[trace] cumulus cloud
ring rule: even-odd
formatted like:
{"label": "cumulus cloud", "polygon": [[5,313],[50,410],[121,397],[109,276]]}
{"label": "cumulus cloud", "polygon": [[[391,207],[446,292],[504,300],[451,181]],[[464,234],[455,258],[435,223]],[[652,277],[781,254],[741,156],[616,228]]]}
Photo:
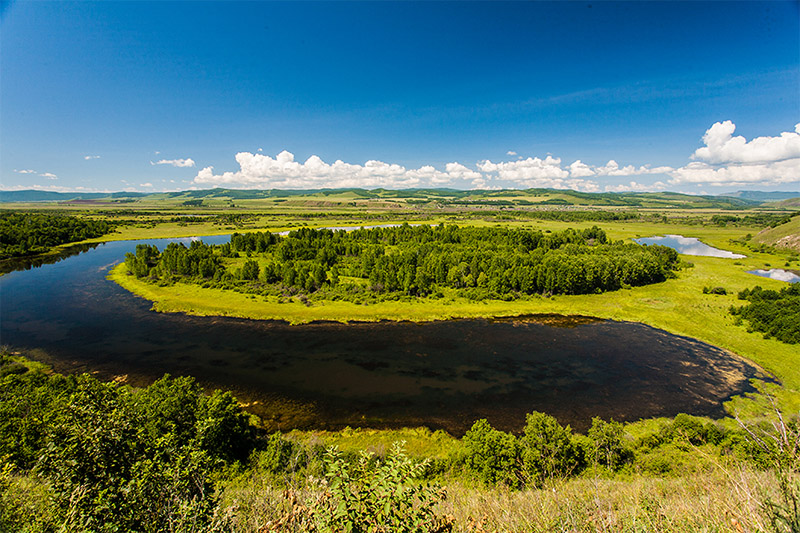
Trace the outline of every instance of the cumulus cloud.
{"label": "cumulus cloud", "polygon": [[552,157],[548,155],[544,160],[537,157],[515,161],[494,163],[490,160],[486,160],[477,164],[478,168],[484,172],[491,173],[496,173],[500,178],[514,181],[521,180],[529,181],[567,178],[570,174],[561,167],[561,159]]}
{"label": "cumulus cloud", "polygon": [[696,150],[692,158],[714,164],[725,163],[766,163],[795,158],[800,158],[800,123],[796,124],[794,132],[783,132],[777,137],[758,137],[748,142],[743,136],[733,136],[736,126],[732,121],[728,120],[723,122],[718,122],[706,131],[703,137],[705,146]]}
{"label": "cumulus cloud", "polygon": [[14,169],[14,172],[22,174],[33,174],[37,172],[34,170],[28,169],[18,170]]}
{"label": "cumulus cloud", "polygon": [[178,159],[168,160],[164,159],[154,162],[151,161],[151,165],[170,165],[176,167],[194,167],[195,163],[193,159],[189,158],[184,159]]}
{"label": "cumulus cloud", "polygon": [[707,130],[703,137],[704,146],[696,150],[692,156],[695,161],[671,172],[670,184],[706,184],[714,186],[775,185],[800,182],[800,124],[795,125],[795,132],[784,132],[776,137],[758,137],[748,142],[743,136],[733,136],[736,126],[730,120],[716,123]]}
{"label": "cumulus cloud", "polygon": [[141,187],[145,187],[152,188],[153,186],[153,184],[149,182],[145,182],[147,183],[142,183],[138,185]]}
{"label": "cumulus cloud", "polygon": [[569,165],[569,173],[573,178],[600,176],[622,177],[625,176],[637,176],[655,174],[665,174],[675,170],[671,167],[665,166],[652,167],[647,165],[637,167],[633,165],[620,166],[615,160],[609,160],[604,166],[594,166],[583,163],[581,160],[577,160]]}
{"label": "cumulus cloud", "polygon": [[674,170],[672,167],[662,166],[651,168],[650,165],[646,165],[638,167],[631,165],[620,167],[618,163],[614,160],[610,160],[603,166],[594,168],[597,176],[632,176],[654,174],[663,174]]}
{"label": "cumulus cloud", "polygon": [[561,166],[561,159],[548,155],[544,160],[536,157],[507,162],[495,163],[489,160],[482,161],[476,166],[483,172],[496,177],[499,181],[512,182],[517,186],[529,188],[545,188],[572,189],[590,192],[600,189],[595,182],[574,177],[570,177],[570,172]]}
{"label": "cumulus cloud", "polygon": [[96,155],[87,155],[83,157],[85,158],[83,159],[88,160],[98,159],[102,156]]}
{"label": "cumulus cloud", "polygon": [[772,185],[800,182],[800,157],[766,164],[732,165],[718,167],[702,162],[693,162],[671,173],[670,184],[683,184],[687,183],[700,184],[706,184],[714,186]]}
{"label": "cumulus cloud", "polygon": [[39,174],[41,176],[51,180],[55,180],[58,179],[57,175],[56,175],[52,173],[47,172]]}
{"label": "cumulus cloud", "polygon": [[631,181],[628,183],[613,185],[609,185],[605,186],[605,192],[644,192],[649,191],[662,190],[666,188],[666,184],[660,181],[650,184],[651,185],[639,183],[635,181]]}
{"label": "cumulus cloud", "polygon": [[[776,137],[760,137],[751,141],[732,136],[736,127],[729,121],[717,123],[710,127],[703,138],[705,146],[690,154],[692,161],[680,168],[661,165],[642,165],[622,164],[612,159],[601,165],[593,165],[578,159],[567,165],[555,156],[519,158],[507,161],[482,160],[473,165],[451,162],[442,168],[426,165],[415,168],[374,160],[359,164],[344,163],[341,159],[329,164],[314,154],[303,161],[297,161],[292,153],[285,151],[273,156],[257,152],[239,152],[235,157],[240,169],[217,174],[210,165],[199,171],[191,183],[197,187],[226,186],[245,188],[275,188],[300,189],[362,187],[367,188],[397,188],[454,186],[484,189],[503,188],[545,188],[572,189],[589,192],[663,190],[667,185],[662,181],[651,182],[659,176],[668,177],[670,186],[680,184],[729,186],[748,185],[774,185],[800,182],[800,123],[793,133],[783,133]],[[191,162],[174,166],[191,166],[195,162],[189,160],[164,160],[152,164],[173,164],[177,162]],[[638,176],[654,178],[634,180],[618,183],[612,178],[634,178]],[[509,157],[517,156],[515,151],[507,151]]]}
{"label": "cumulus cloud", "polygon": [[576,178],[594,176],[595,174],[594,170],[588,165],[584,163],[581,160],[577,160],[569,166],[569,171],[571,176]]}
{"label": "cumulus cloud", "polygon": [[237,153],[235,158],[240,167],[239,171],[214,174],[213,167],[206,167],[199,171],[193,182],[200,185],[217,185],[238,186],[248,188],[287,188],[291,189],[360,187],[369,188],[385,187],[396,188],[407,188],[428,185],[443,185],[458,180],[469,180],[483,177],[480,173],[459,163],[447,163],[444,172],[429,165],[414,169],[408,169],[401,165],[374,160],[370,160],[362,165],[346,163],[340,160],[328,164],[318,156],[312,155],[304,162],[296,161],[293,154],[285,150],[274,157],[257,153],[243,152]]}

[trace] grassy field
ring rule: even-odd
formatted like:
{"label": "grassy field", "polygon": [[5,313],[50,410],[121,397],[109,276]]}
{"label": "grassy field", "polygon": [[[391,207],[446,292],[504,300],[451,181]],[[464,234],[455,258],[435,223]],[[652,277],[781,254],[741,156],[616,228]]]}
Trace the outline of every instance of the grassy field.
{"label": "grassy field", "polygon": [[[678,272],[677,278],[662,283],[595,295],[535,297],[513,301],[470,301],[446,294],[442,299],[429,298],[407,302],[392,301],[361,305],[342,301],[319,302],[309,305],[293,300],[282,304],[277,297],[264,297],[180,283],[162,288],[128,276],[124,266],[118,266],[109,274],[110,278],[132,292],[154,302],[153,309],[157,311],[283,320],[293,323],[305,323],[317,320],[353,321],[401,320],[424,321],[457,318],[508,316],[545,313],[578,314],[610,319],[641,322],[670,332],[695,338],[729,350],[754,362],[780,379],[787,391],[800,392],[800,348],[747,332],[745,327],[736,325],[728,312],[729,306],[740,304],[735,295],[740,290],[757,285],[767,288],[781,288],[784,282],[757,277],[746,272],[758,268],[784,267],[789,256],[768,252],[753,252],[740,242],[734,240],[753,230],[748,228],[722,228],[707,226],[660,225],[636,222],[601,224],[612,239],[625,239],[670,233],[696,237],[711,245],[747,255],[745,259],[736,260],[706,257],[681,256],[693,265]],[[586,227],[594,223],[572,223],[548,221],[516,224],[555,231],[569,227]],[[725,287],[727,295],[703,294],[703,287]],[[790,266],[798,267],[796,259]]]}
{"label": "grassy field", "polygon": [[[129,203],[2,204],[6,207],[70,212],[82,210],[83,215],[128,221],[113,233],[87,242],[227,234],[237,231],[284,231],[299,227],[366,226],[398,222],[475,225],[504,225],[552,231],[600,225],[614,241],[672,233],[699,238],[709,245],[747,255],[741,260],[682,256],[694,266],[679,271],[676,280],[598,295],[533,297],[510,301],[470,301],[444,290],[445,298],[359,304],[337,301],[302,303],[297,299],[255,296],[182,284],[160,287],[129,277],[121,265],[111,271],[109,277],[132,292],[153,302],[155,311],[284,320],[294,324],[319,320],[354,321],[400,320],[425,321],[458,318],[506,316],[546,313],[577,314],[643,323],[725,348],[754,362],[777,377],[783,384],[780,395],[794,411],[800,406],[800,348],[770,340],[734,324],[727,308],[740,303],[734,294],[748,287],[780,288],[784,283],[747,274],[748,270],[764,268],[800,268],[796,252],[766,247],[754,252],[747,244],[746,235],[758,235],[750,242],[771,244],[781,237],[800,234],[800,217],[785,225],[759,233],[760,227],[738,225],[720,226],[707,224],[714,214],[731,214],[722,202],[679,195],[636,195],[631,199],[646,206],[603,206],[622,197],[588,196],[557,191],[511,191],[467,195],[451,191],[409,193],[345,190],[255,198],[238,198],[226,191],[204,192],[202,208],[181,205],[194,194],[146,196]],[[533,220],[518,209],[443,208],[441,202],[453,200],[567,200],[601,210],[637,211],[648,218],[614,222]],[[782,212],[754,206],[732,212],[740,216],[762,212]],[[703,294],[703,287],[725,287],[727,295]],[[211,218],[220,215],[244,215],[235,222]],[[209,221],[177,221],[175,217],[207,217]],[[410,202],[427,200],[426,208]]]}
{"label": "grassy field", "polygon": [[791,221],[787,223],[774,228],[770,228],[762,231],[753,237],[754,243],[761,243],[769,245],[776,245],[796,252],[800,252],[800,217],[794,217]]}
{"label": "grassy field", "polygon": [[[534,297],[512,301],[468,301],[444,290],[445,298],[386,302],[363,305],[346,302],[301,303],[183,284],[161,287],[134,279],[121,264],[110,272],[109,278],[152,302],[155,311],[277,319],[299,324],[316,320],[358,321],[395,320],[429,321],[460,317],[515,316],[544,313],[575,314],[642,323],[719,346],[753,362],[779,379],[782,387],[759,382],[759,389],[770,392],[787,415],[800,412],[800,346],[780,343],[736,325],[727,308],[741,304],[735,293],[756,285],[777,289],[786,284],[746,273],[759,268],[800,268],[796,253],[768,248],[753,252],[744,236],[758,234],[760,228],[749,226],[717,226],[702,224],[713,215],[727,213],[715,206],[689,209],[672,204],[669,210],[639,211],[667,217],[665,223],[638,220],[622,222],[570,222],[533,220],[496,212],[399,207],[406,200],[372,199],[353,192],[312,198],[206,199],[201,212],[208,214],[268,210],[239,224],[171,222],[170,218],[199,212],[179,205],[186,198],[167,198],[136,206],[144,212],[134,216],[135,221],[96,241],[211,235],[260,230],[283,231],[305,225],[312,227],[373,225],[401,221],[482,225],[502,224],[554,231],[598,225],[614,240],[670,234],[697,237],[709,245],[747,255],[742,260],[681,256],[689,265],[667,282],[597,295]],[[734,532],[770,530],[763,511],[765,498],[778,495],[778,479],[775,473],[715,457],[704,458],[698,448],[690,469],[659,476],[627,471],[610,476],[592,475],[548,483],[544,488],[517,491],[480,486],[463,477],[442,479],[449,497],[440,504],[439,513],[453,518],[453,532],[519,531],[683,531]],[[299,493],[297,500],[291,490],[309,491],[303,480],[266,478],[247,470],[240,478],[226,483],[219,497],[223,509],[230,509],[240,531],[271,531],[270,526],[298,509],[296,501],[315,500],[313,494]],[[382,456],[394,442],[405,441],[408,455],[443,460],[458,450],[462,443],[447,433],[420,428],[384,430],[350,428],[339,431],[292,431],[286,437],[305,444],[335,445],[345,452],[372,451]],[[761,419],[772,409],[766,395],[734,398],[727,407],[750,421]],[[753,237],[752,244],[771,244],[780,237],[800,233],[800,217],[791,224]],[[625,424],[627,440],[652,432],[661,421],[653,419]],[[724,287],[727,295],[703,294],[703,287]],[[646,198],[648,205],[663,205],[667,197]],[[591,201],[566,194],[561,198],[573,202]],[[146,213],[172,203],[167,211]],[[735,427],[737,422],[728,418],[722,423]],[[76,211],[87,206],[61,206]]]}

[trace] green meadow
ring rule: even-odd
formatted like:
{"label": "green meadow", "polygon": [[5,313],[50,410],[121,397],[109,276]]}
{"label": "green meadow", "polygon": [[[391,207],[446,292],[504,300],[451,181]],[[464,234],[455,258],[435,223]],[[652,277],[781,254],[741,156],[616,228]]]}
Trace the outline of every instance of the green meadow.
{"label": "green meadow", "polygon": [[[744,222],[744,216],[783,215],[791,210],[667,194],[617,196],[525,191],[468,195],[429,193],[398,197],[390,191],[372,195],[356,191],[257,198],[232,198],[225,190],[203,197],[202,206],[185,206],[191,195],[139,199],[121,206],[32,204],[36,210],[116,221],[115,231],[90,242],[213,235],[259,231],[281,232],[300,227],[363,226],[408,222],[413,224],[506,225],[552,232],[600,226],[612,241],[677,233],[747,257],[740,260],[682,255],[675,277],[660,283],[591,295],[523,296],[513,300],[468,300],[451,288],[434,297],[368,298],[360,303],[248,294],[179,282],[163,286],[129,275],[123,263],[110,270],[108,278],[151,303],[154,311],[286,321],[294,325],[323,320],[344,322],[390,320],[427,321],[466,318],[562,314],[638,322],[717,346],[756,364],[779,383],[753,380],[759,393],[733,398],[725,405],[732,416],[718,421],[693,418],[680,430],[678,418],[642,420],[624,425],[614,442],[632,454],[622,465],[610,469],[597,463],[596,452],[604,437],[575,434],[571,438],[588,462],[578,474],[555,475],[541,483],[523,482],[522,488],[502,483],[484,483],[469,440],[422,427],[394,429],[293,430],[284,434],[266,432],[270,406],[259,417],[247,414],[258,437],[247,461],[212,467],[203,472],[214,492],[205,513],[239,531],[304,531],[321,511],[342,504],[336,491],[345,486],[364,502],[387,486],[366,484],[382,479],[396,442],[404,442],[405,464],[426,464],[421,484],[403,482],[389,487],[439,487],[432,512],[437,525],[419,531],[487,532],[492,531],[792,531],[780,519],[797,520],[797,454],[784,454],[778,463],[753,457],[746,445],[748,430],[764,436],[798,438],[793,419],[800,409],[800,349],[737,325],[728,308],[745,304],[736,293],[755,286],[777,290],[787,284],[749,274],[747,270],[777,268],[800,270],[798,250],[772,246],[782,238],[800,233],[800,217],[773,228]],[[59,514],[52,503],[59,494],[33,472],[15,470],[7,457],[0,456],[0,524],[28,524],[29,530],[56,531]],[[559,214],[565,201],[581,212],[636,212],[632,220],[542,220],[518,201],[556,202]],[[49,374],[53,384],[63,383],[44,366],[14,356],[7,359],[1,383],[10,388],[26,364],[34,382],[38,373]],[[485,442],[494,461],[515,446],[526,446],[526,437],[499,433]],[[156,394],[109,382],[102,386],[120,396]],[[342,485],[327,473],[338,467],[351,484]],[[733,214],[738,221],[716,224],[712,217]],[[531,459],[519,450],[511,469]],[[701,438],[692,434],[704,425],[714,431]],[[13,451],[15,437],[6,434],[7,449]],[[337,448],[341,463],[323,450]],[[513,206],[483,205],[479,202],[511,202]],[[248,258],[227,258],[233,268]],[[163,440],[146,446],[166,446],[173,441]],[[742,440],[718,440],[726,433]],[[10,207],[24,211],[32,206],[19,204]],[[298,417],[309,406],[297,404]],[[790,423],[780,425],[776,412]],[[69,469],[80,463],[65,461]],[[15,522],[22,513],[27,521]]]}
{"label": "green meadow", "polygon": [[[694,256],[681,256],[685,264],[674,279],[651,285],[592,295],[531,296],[511,301],[488,300],[480,301],[466,300],[444,290],[444,298],[410,298],[406,301],[379,301],[359,304],[345,301],[302,301],[297,298],[267,297],[182,283],[160,286],[129,276],[124,265],[116,266],[108,276],[128,290],[153,302],[153,310],[161,312],[183,312],[196,315],[241,317],[285,321],[295,324],[324,320],[345,322],[391,320],[429,321],[455,318],[502,317],[549,313],[583,315],[616,320],[640,322],[677,334],[691,337],[728,350],[755,363],[778,378],[783,385],[781,395],[793,406],[800,406],[800,350],[795,346],[764,338],[760,333],[749,333],[744,325],[736,325],[728,310],[731,305],[741,305],[735,294],[754,285],[776,289],[785,286],[783,282],[758,277],[746,272],[755,269],[776,267],[799,268],[800,262],[788,253],[772,250],[755,253],[741,239],[756,228],[738,227],[733,228],[678,224],[667,225],[636,222],[616,222],[601,224],[611,239],[629,239],[656,235],[675,234],[698,238],[710,245],[748,256],[740,260]],[[554,231],[571,227],[578,228],[589,227],[592,223],[573,223],[554,221],[541,221],[534,223],[516,223],[528,227]],[[728,292],[724,295],[703,293],[704,287],[723,287]]]}

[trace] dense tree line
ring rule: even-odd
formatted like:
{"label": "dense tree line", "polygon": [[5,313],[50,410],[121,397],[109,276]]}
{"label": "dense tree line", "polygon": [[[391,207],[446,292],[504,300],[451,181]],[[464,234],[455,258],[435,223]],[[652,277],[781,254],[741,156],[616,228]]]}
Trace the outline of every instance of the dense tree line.
{"label": "dense tree line", "polygon": [[108,222],[62,215],[53,215],[5,212],[0,215],[0,259],[11,257],[43,253],[55,246],[101,236],[109,232],[113,229]]}
{"label": "dense tree line", "polygon": [[762,289],[759,285],[751,289],[746,289],[738,294],[739,300],[747,300],[750,304],[739,307],[732,306],[730,312],[740,320],[748,320],[750,331],[757,331],[763,333],[766,338],[772,337],[785,343],[796,344],[800,343],[800,283],[793,283],[779,291]]}
{"label": "dense tree line", "polygon": [[[342,278],[361,280],[375,294],[398,293],[415,296],[425,296],[445,288],[461,290],[466,296],[503,298],[535,294],[582,294],[615,290],[625,286],[637,286],[666,280],[677,265],[677,253],[670,248],[659,246],[643,247],[635,244],[609,243],[605,232],[596,226],[582,230],[569,229],[555,233],[500,227],[417,226],[404,225],[396,227],[361,229],[352,231],[300,228],[283,237],[264,232],[233,234],[229,243],[217,247],[194,241],[189,248],[182,244],[170,244],[162,254],[154,247],[141,245],[125,258],[128,270],[137,276],[164,279],[181,279],[225,286],[246,285],[255,291],[274,283],[308,293],[324,289],[347,294],[340,286],[354,283]],[[248,258],[235,269],[226,269],[226,258]]]}
{"label": "dense tree line", "polygon": [[637,220],[641,218],[641,214],[630,211],[585,210],[584,210],[532,210],[523,212],[526,218],[545,220],[556,220],[570,222],[593,221],[599,222],[610,221],[620,221]]}
{"label": "dense tree line", "polygon": [[789,222],[794,217],[800,215],[800,212],[786,214],[772,213],[761,213],[749,214],[741,216],[733,215],[713,215],[711,218],[711,223],[719,226],[736,225],[748,225],[766,227],[775,227]]}

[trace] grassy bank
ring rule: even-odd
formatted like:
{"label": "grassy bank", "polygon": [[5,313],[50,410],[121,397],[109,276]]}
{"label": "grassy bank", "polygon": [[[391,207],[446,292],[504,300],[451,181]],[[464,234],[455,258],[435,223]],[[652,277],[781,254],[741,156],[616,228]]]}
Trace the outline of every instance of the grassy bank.
{"label": "grassy bank", "polygon": [[[283,303],[276,297],[263,297],[181,283],[162,287],[139,280],[128,274],[124,265],[117,266],[108,277],[130,291],[153,302],[153,309],[160,312],[184,312],[195,315],[240,317],[281,320],[296,324],[320,320],[348,321],[406,320],[423,321],[463,318],[509,316],[544,313],[578,314],[610,319],[641,322],[676,334],[688,336],[729,350],[754,362],[780,379],[786,391],[795,395],[800,389],[800,350],[795,346],[763,338],[759,333],[748,333],[744,326],[737,326],[728,312],[729,306],[741,304],[735,296],[738,291],[758,284],[763,287],[780,288],[784,283],[747,274],[747,270],[764,267],[781,258],[763,254],[752,254],[742,261],[705,257],[683,257],[694,265],[679,271],[676,279],[657,284],[594,295],[539,297],[509,301],[473,301],[446,294],[440,299],[429,298],[410,301],[387,301],[361,305],[342,301],[325,301],[308,305],[296,300]],[[703,294],[703,287],[725,287],[727,295]],[[719,241],[728,240],[717,235]]]}

